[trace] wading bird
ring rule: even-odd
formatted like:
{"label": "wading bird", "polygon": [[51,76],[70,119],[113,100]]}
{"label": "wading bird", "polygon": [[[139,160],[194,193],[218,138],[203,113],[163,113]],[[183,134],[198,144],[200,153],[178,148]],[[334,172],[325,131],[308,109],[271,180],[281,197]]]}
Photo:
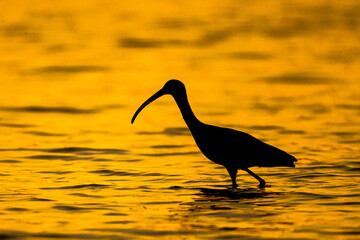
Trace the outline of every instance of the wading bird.
{"label": "wading bird", "polygon": [[227,128],[224,128],[205,124],[198,120],[191,109],[187,97],[185,86],[180,80],[169,80],[162,88],[142,104],[135,113],[131,121],[132,124],[142,109],[158,98],[166,94],[172,95],[175,100],[188,127],[197,145],[201,151],[207,158],[216,163],[224,166],[227,170],[231,178],[233,187],[237,188],[236,177],[238,169],[244,170],[259,181],[259,187],[265,187],[265,181],[250,170],[248,169],[254,166],[265,167],[286,166],[291,167],[295,167],[294,162],[298,160],[289,154],[277,148],[267,144],[246,133]]}

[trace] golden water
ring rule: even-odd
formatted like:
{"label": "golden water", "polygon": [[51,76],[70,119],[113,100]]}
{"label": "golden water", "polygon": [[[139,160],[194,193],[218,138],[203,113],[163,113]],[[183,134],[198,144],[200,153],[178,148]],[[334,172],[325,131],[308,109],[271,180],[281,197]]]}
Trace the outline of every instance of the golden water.
{"label": "golden water", "polygon": [[[360,116],[360,46],[360,5],[354,1],[152,1],[19,1],[1,1],[0,16],[0,194],[0,237],[12,238],[124,239],[131,238],[198,239],[279,239],[358,239],[360,235],[359,199],[360,195],[360,127],[358,123]],[[269,183],[265,189],[258,189],[256,180],[244,172],[238,174],[238,190],[230,189],[231,181],[225,169],[213,163],[200,154],[173,100],[169,97],[162,97],[142,111],[134,124],[130,124],[131,117],[142,102],[162,87],[167,79],[180,79],[186,84],[190,103],[197,117],[205,123],[234,128],[251,134],[296,156],[299,160],[296,168],[252,168]]]}

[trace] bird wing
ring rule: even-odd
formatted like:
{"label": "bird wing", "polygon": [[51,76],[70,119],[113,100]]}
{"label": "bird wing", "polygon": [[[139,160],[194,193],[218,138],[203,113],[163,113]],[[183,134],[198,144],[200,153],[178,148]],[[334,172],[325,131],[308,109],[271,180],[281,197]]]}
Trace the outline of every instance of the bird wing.
{"label": "bird wing", "polygon": [[232,129],[206,125],[205,129],[201,130],[202,134],[198,134],[199,136],[193,133],[196,143],[205,156],[216,163],[226,166],[229,165],[240,169],[255,166],[271,167],[274,166],[294,166],[293,162],[297,160],[294,157],[279,149],[263,142],[260,140],[246,133]]}

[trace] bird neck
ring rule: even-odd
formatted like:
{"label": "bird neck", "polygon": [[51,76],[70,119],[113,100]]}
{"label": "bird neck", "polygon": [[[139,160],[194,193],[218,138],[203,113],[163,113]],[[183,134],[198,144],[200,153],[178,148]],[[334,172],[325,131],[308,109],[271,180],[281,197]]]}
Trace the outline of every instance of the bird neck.
{"label": "bird neck", "polygon": [[174,98],[180,110],[184,120],[191,131],[199,124],[201,123],[196,117],[193,112],[191,108],[187,97],[186,92],[184,94],[178,95],[173,95]]}

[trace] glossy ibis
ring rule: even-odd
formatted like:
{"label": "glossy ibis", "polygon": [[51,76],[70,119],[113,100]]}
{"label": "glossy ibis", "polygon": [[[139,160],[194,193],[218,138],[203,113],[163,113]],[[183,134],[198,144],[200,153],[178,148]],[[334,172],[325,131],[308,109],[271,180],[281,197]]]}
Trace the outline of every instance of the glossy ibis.
{"label": "glossy ibis", "polygon": [[143,108],[158,98],[166,94],[172,95],[176,102],[189,129],[192,134],[197,145],[203,154],[209,159],[216,163],[224,166],[227,170],[231,178],[233,187],[237,187],[236,178],[238,168],[244,170],[259,181],[259,187],[265,187],[265,181],[248,169],[254,166],[265,167],[286,166],[291,167],[295,167],[294,162],[298,160],[289,154],[277,148],[267,144],[246,133],[227,128],[224,128],[205,124],[198,120],[191,109],[187,97],[185,86],[180,80],[169,80],[162,88],[142,104],[135,113],[131,121],[132,124],[136,117]]}

